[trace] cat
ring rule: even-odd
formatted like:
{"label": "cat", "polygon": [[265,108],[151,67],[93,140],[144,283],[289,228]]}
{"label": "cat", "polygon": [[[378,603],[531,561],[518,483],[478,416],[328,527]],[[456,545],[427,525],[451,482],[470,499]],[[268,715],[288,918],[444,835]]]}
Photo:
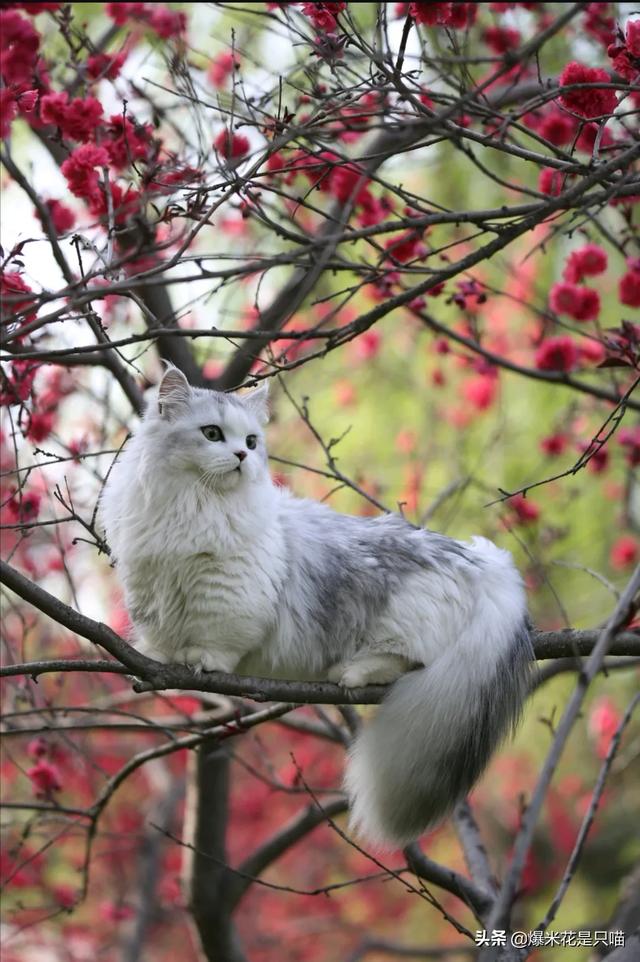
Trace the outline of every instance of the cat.
{"label": "cat", "polygon": [[414,526],[394,513],[371,518],[341,515],[322,503],[297,498],[270,480],[263,428],[269,418],[266,386],[244,394],[228,394],[192,387],[177,368],[168,368],[140,424],[111,470],[100,502],[103,525],[118,567],[139,650],[158,661],[184,663],[197,669],[295,679],[326,679],[347,687],[393,683],[374,719],[365,723],[350,752],[345,782],[350,801],[351,827],[376,846],[405,845],[444,818],[475,783],[503,736],[515,725],[528,687],[528,668],[533,657],[524,587],[509,553],[480,536],[466,543]]}

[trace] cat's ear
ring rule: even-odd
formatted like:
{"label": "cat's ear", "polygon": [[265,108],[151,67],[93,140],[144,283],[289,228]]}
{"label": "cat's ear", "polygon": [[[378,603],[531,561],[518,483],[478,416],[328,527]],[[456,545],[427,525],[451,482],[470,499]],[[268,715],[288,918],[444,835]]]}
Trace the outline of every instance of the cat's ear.
{"label": "cat's ear", "polygon": [[188,405],[191,395],[191,388],[187,380],[181,371],[174,367],[169,367],[165,372],[160,383],[158,391],[158,410],[161,416],[168,420],[172,420],[182,412]]}
{"label": "cat's ear", "polygon": [[244,403],[261,424],[266,424],[269,419],[269,405],[268,401],[269,395],[269,390],[268,383],[265,381],[258,387],[247,393],[242,395],[242,399]]}

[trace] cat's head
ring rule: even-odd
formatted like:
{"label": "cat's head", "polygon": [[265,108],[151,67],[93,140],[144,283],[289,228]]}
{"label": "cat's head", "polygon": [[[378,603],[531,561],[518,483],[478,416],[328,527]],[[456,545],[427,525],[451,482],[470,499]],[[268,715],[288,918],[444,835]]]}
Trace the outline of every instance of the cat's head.
{"label": "cat's head", "polygon": [[180,371],[172,367],[166,371],[145,417],[145,423],[150,428],[149,439],[162,446],[162,460],[168,469],[198,476],[213,489],[228,491],[247,483],[259,482],[267,476],[267,457],[263,428],[268,419],[268,390],[266,384],[245,394],[229,394],[192,387]]}

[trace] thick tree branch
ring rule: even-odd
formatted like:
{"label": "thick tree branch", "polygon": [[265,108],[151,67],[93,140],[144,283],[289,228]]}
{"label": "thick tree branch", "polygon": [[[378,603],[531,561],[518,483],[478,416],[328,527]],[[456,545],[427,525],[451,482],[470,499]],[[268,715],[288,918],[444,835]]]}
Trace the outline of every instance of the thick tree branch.
{"label": "thick tree branch", "polygon": [[[136,691],[176,689],[193,690],[248,697],[261,701],[287,701],[293,703],[338,704],[375,704],[381,702],[386,690],[385,686],[374,685],[363,688],[346,689],[334,684],[323,682],[293,682],[220,673],[197,673],[186,666],[161,664],[141,654],[105,625],[82,615],[27,578],[4,561],[0,561],[0,582],[55,621],[82,637],[102,647],[120,663],[106,669],[122,673],[126,670],[140,680],[135,686]],[[553,632],[535,632],[533,638],[536,657],[542,660],[590,654],[599,638],[599,631],[565,629]],[[640,655],[640,633],[619,631],[608,653],[618,655]],[[49,670],[47,661],[23,665],[9,666],[0,670],[0,675],[37,675]],[[72,670],[69,662],[56,661],[52,670]],[[77,670],[84,670],[85,662],[81,662]]]}

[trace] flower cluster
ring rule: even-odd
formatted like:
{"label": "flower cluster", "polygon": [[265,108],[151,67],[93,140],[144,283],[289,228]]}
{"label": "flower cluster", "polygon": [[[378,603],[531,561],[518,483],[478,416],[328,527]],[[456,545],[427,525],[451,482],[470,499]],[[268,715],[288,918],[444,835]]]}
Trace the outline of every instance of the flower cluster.
{"label": "flower cluster", "polygon": [[[615,90],[602,87],[594,87],[589,89],[579,89],[566,91],[561,94],[560,101],[567,109],[578,115],[587,119],[611,115],[617,107],[617,99]],[[591,68],[573,61],[565,67],[560,76],[559,83],[561,87],[582,84],[611,84],[611,78],[608,72],[601,68]]]}
{"label": "flower cluster", "polygon": [[602,247],[592,243],[588,243],[581,248],[572,252],[567,259],[563,273],[565,280],[574,284],[579,282],[586,276],[598,275],[606,271],[608,264],[607,254]]}
{"label": "flower cluster", "polygon": [[620,278],[619,285],[619,299],[622,304],[633,307],[640,307],[640,258],[636,258],[627,260],[628,271]]}
{"label": "flower cluster", "polygon": [[342,0],[338,2],[303,2],[301,5],[302,11],[312,22],[315,28],[323,32],[331,33],[335,31],[337,27],[337,15],[346,8],[346,3]]}
{"label": "flower cluster", "polygon": [[239,160],[249,152],[250,146],[249,140],[245,135],[236,133],[225,128],[218,135],[214,141],[213,146],[220,155],[227,160]]}
{"label": "flower cluster", "polygon": [[561,335],[546,338],[537,349],[535,356],[535,367],[540,370],[562,372],[570,372],[577,367],[580,358],[580,354],[577,344],[569,335]]}
{"label": "flower cluster", "polygon": [[630,83],[637,83],[640,78],[640,20],[630,20],[627,23],[623,40],[609,44],[607,53],[612,62],[612,69]]}
{"label": "flower cluster", "polygon": [[186,15],[182,12],[173,11],[164,5],[156,3],[134,2],[118,2],[105,4],[105,11],[118,27],[125,24],[130,20],[136,20],[146,25],[160,37],[166,39],[184,34],[187,24]]}
{"label": "flower cluster", "polygon": [[475,22],[478,6],[474,3],[452,2],[411,2],[409,6],[409,12],[416,22],[428,26],[445,26],[460,29],[471,25]]}
{"label": "flower cluster", "polygon": [[577,321],[584,322],[594,320],[598,317],[600,310],[600,298],[598,292],[594,289],[567,282],[559,282],[552,286],[549,299],[551,309],[558,314],[569,316]]}
{"label": "flower cluster", "polygon": [[99,147],[93,144],[83,144],[77,147],[61,165],[61,170],[67,181],[71,193],[80,198],[90,201],[94,200],[100,195],[99,184],[99,176],[96,168],[103,168],[109,165],[109,156],[105,147]]}
{"label": "flower cluster", "polygon": [[66,92],[45,94],[40,100],[40,117],[43,123],[56,125],[60,130],[63,136],[84,143],[94,139],[96,127],[101,123],[103,112],[102,106],[96,98],[92,97],[70,99]]}

